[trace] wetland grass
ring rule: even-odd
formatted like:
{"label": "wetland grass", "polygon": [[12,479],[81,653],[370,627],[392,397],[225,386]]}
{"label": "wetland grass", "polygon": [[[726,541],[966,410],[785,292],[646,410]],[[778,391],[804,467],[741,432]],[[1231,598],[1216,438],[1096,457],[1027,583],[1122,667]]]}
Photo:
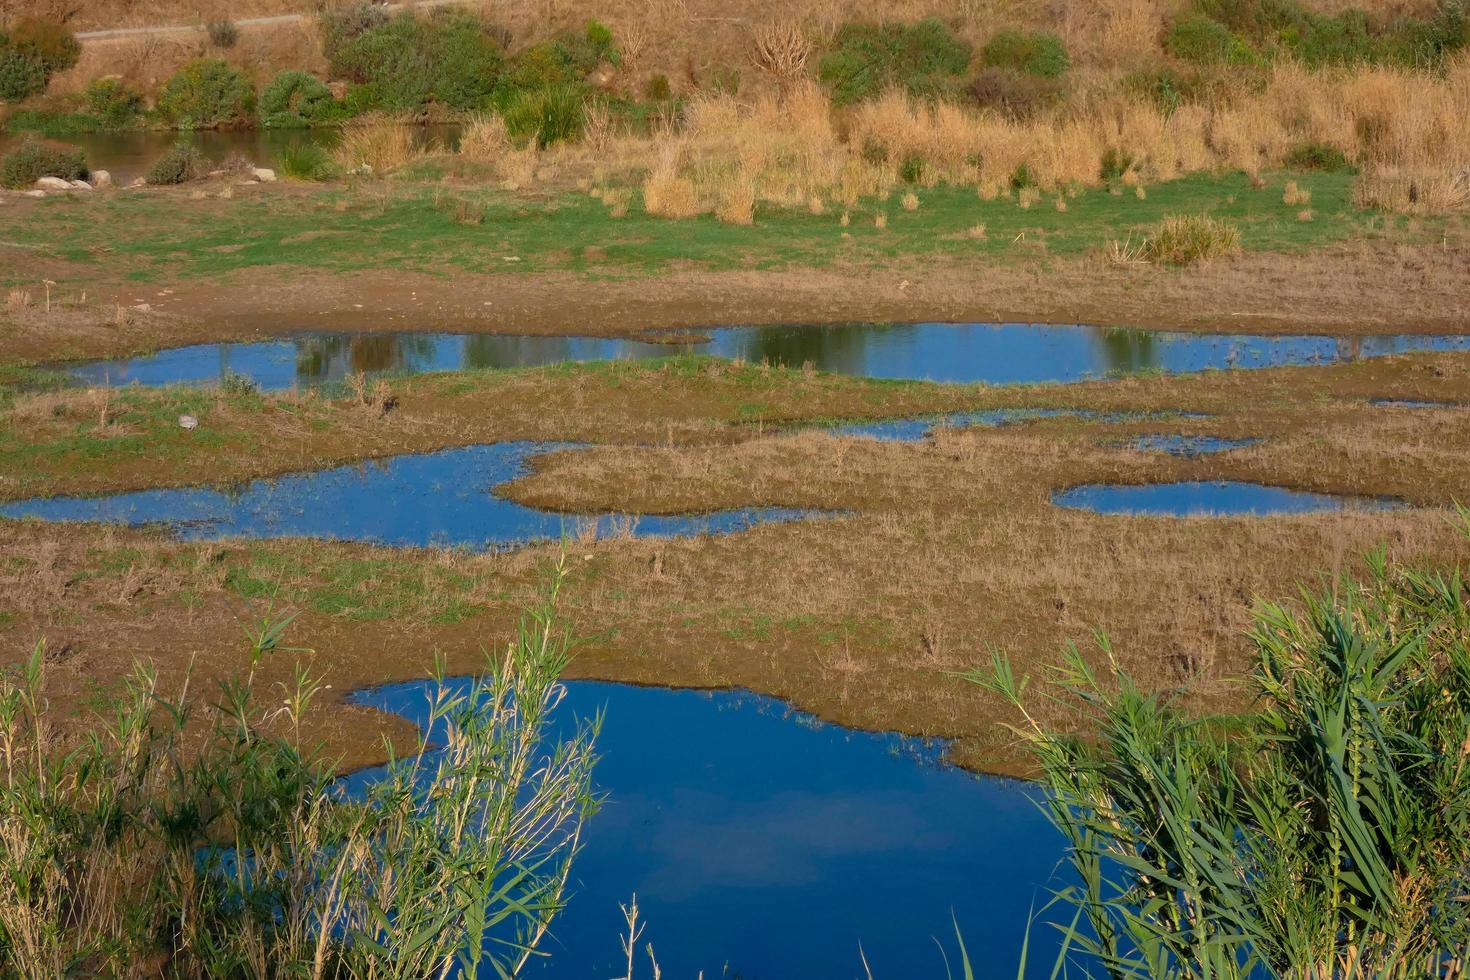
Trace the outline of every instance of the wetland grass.
{"label": "wetland grass", "polygon": [[358,792],[336,782],[336,764],[302,738],[302,720],[324,689],[310,662],[297,662],[279,688],[262,680],[270,661],[310,652],[283,646],[290,619],[265,607],[249,630],[249,668],[208,695],[188,687],[166,693],[152,668],[139,665],[100,706],[96,727],[80,735],[63,735],[44,696],[50,653],[40,644],[19,675],[0,678],[0,962],[6,974],[39,978],[164,972],[179,977],[418,978],[428,976],[506,976],[534,958],[563,897],[584,821],[596,805],[589,788],[596,720],[557,740],[548,731],[548,712],[559,702],[570,643],[552,615],[565,567],[557,565],[544,603],[529,612],[503,653],[486,656],[482,675],[466,690],[438,684],[418,753],[393,760]]}

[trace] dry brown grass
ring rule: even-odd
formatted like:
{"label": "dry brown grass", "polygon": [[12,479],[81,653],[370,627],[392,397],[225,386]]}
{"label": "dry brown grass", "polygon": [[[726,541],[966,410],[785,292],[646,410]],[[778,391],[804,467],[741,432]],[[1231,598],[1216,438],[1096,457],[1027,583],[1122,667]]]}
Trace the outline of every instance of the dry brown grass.
{"label": "dry brown grass", "polygon": [[334,158],[341,166],[351,172],[360,172],[372,176],[384,176],[422,156],[424,151],[415,144],[413,130],[406,124],[408,120],[384,113],[370,113],[359,117],[343,128],[341,141],[334,151]]}
{"label": "dry brown grass", "polygon": [[752,31],[752,60],[758,68],[782,81],[790,81],[804,74],[815,49],[815,45],[800,22],[793,20],[777,20],[756,25]]}
{"label": "dry brown grass", "polygon": [[477,162],[486,163],[498,162],[510,146],[505,123],[502,117],[493,113],[481,113],[473,116],[466,122],[462,131],[458,152],[467,159]]}

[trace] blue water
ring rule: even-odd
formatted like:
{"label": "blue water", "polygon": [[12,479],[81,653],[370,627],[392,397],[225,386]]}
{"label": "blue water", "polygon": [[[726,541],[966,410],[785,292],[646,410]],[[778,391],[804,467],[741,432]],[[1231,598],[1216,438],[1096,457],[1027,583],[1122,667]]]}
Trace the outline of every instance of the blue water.
{"label": "blue water", "polygon": [[1392,500],[1331,495],[1238,481],[1186,481],[1173,483],[1141,485],[1084,485],[1053,494],[1053,502],[1064,507],[1088,510],[1104,514],[1183,516],[1208,516],[1293,514],[1330,511],[1391,509],[1399,504]]}
{"label": "blue water", "polygon": [[437,333],[307,333],[278,340],[189,346],[142,357],[57,365],[88,385],[213,383],[227,373],[244,374],[264,389],[282,389],[340,379],[351,373],[402,373],[543,365],[557,362],[661,357],[684,350],[796,368],[808,364],[821,371],[878,378],[990,383],[1069,382],[1108,375],[1158,371],[1169,373],[1337,362],[1417,350],[1470,350],[1470,336],[1405,335],[1352,338],[1309,336],[1213,335],[1069,325],[916,323],[813,326],[725,327],[705,331],[706,341],[675,345],[609,338]]}
{"label": "blue water", "polygon": [[1159,452],[1175,456],[1189,457],[1214,454],[1257,444],[1261,440],[1253,438],[1235,439],[1203,435],[1161,434],[1145,434],[1135,440],[1132,447],[1145,452]]}
{"label": "blue water", "polygon": [[626,530],[639,537],[730,533],[761,523],[792,521],[814,516],[810,511],[776,508],[755,508],[669,516],[565,515],[531,508],[493,495],[492,488],[523,475],[528,458],[567,446],[549,443],[507,442],[412,455],[254,481],[240,488],[168,488],[96,497],[54,497],[0,504],[0,517],[69,521],[92,521],[133,525],[164,524],[185,540],[240,536],[259,538],[298,536],[361,541],[394,546],[464,546],[474,548],[502,547],[594,530],[601,536]]}
{"label": "blue water", "polygon": [[937,416],[919,416],[825,426],[822,430],[836,436],[869,438],[881,441],[914,442],[924,440],[936,429],[946,427],[987,427],[1018,424],[1035,419],[1070,415],[1083,416],[1091,413],[1061,409],[998,409],[953,413]]}
{"label": "blue water", "polygon": [[[793,712],[777,701],[744,693],[709,693],[574,681],[560,710],[584,718],[606,708],[594,779],[609,800],[590,822],[574,872],[575,893],[556,925],[544,976],[602,980],[619,975],[619,905],[635,893],[665,977],[826,978],[863,976],[859,945],[879,978],[945,975],[933,937],[942,939],[954,959],[952,910],[981,976],[1014,977],[1030,908],[1044,906],[1064,845],[1023,783],[965,773],[941,763],[941,746],[895,735],[855,732]],[[356,700],[424,723],[430,683],[391,685],[363,692]],[[1052,930],[1043,924],[1033,931],[1031,960],[1049,970]],[[647,961],[640,951],[640,975],[648,976]],[[370,769],[350,779],[372,779]]]}
{"label": "blue water", "polygon": [[1370,399],[1370,404],[1376,406],[1409,409],[1449,409],[1463,407],[1457,403],[1436,401],[1393,399]]}

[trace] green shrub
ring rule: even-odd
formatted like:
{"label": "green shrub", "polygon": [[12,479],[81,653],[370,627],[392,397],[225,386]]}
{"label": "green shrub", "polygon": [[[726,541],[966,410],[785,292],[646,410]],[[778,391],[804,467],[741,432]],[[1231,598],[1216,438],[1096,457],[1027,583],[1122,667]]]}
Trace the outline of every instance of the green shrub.
{"label": "green shrub", "polygon": [[[1308,975],[1397,978],[1448,977],[1470,942],[1465,887],[1470,864],[1470,589],[1462,567],[1425,571],[1391,564],[1384,549],[1367,556],[1364,580],[1336,577],[1317,595],[1301,595],[1289,605],[1259,604],[1254,615],[1255,670],[1235,716],[1200,716],[1188,710],[1189,691],[1162,692],[1123,673],[1106,639],[1096,659],[1071,648],[1033,713],[1026,683],[1003,657],[970,678],[1001,695],[1026,719],[1018,732],[1041,766],[1044,808],[1067,842],[1072,875],[1055,900],[1077,918],[1058,955],[1106,963],[1112,978],[1211,977],[1221,980]],[[1057,731],[1038,719],[1065,718]]]}
{"label": "green shrub", "polygon": [[559,141],[576,139],[581,133],[584,123],[583,87],[575,85],[560,84],[521,93],[503,115],[507,131],[511,137],[533,139],[537,145],[544,147]]}
{"label": "green shrub", "polygon": [[385,25],[389,19],[388,13],[379,5],[366,0],[334,8],[323,10],[320,23],[324,53],[327,59],[331,76],[339,78],[351,78],[345,66],[339,61],[350,42],[367,32]]}
{"label": "green shrub", "polygon": [[117,78],[105,77],[90,82],[84,92],[84,100],[89,112],[105,126],[116,128],[124,125],[136,118],[143,110],[143,96]]}
{"label": "green shrub", "polygon": [[1202,214],[1166,217],[1144,240],[1142,251],[1143,257],[1156,263],[1182,266],[1238,253],[1240,249],[1240,235],[1238,227],[1231,221]]}
{"label": "green shrub", "polygon": [[262,124],[269,128],[300,128],[328,120],[339,114],[337,105],[328,86],[320,80],[306,72],[290,70],[278,73],[260,93],[258,107]]}
{"label": "green shrub", "polygon": [[610,30],[596,21],[590,21],[582,32],[567,31],[530,47],[520,53],[506,72],[503,80],[501,101],[513,101],[519,90],[545,88],[551,86],[579,84],[602,63],[618,64],[620,60]]}
{"label": "green shrub", "polygon": [[1334,15],[1318,13],[1295,0],[1199,0],[1200,11],[1243,38],[1242,44],[1255,45],[1256,57],[1286,54],[1312,67],[1374,63],[1393,63],[1416,68],[1438,68],[1446,56],[1470,44],[1470,19],[1461,0],[1440,3],[1435,13],[1428,19],[1412,16],[1370,18],[1363,10],[1350,7]]}
{"label": "green shrub", "polygon": [[147,175],[147,183],[161,185],[173,185],[185,183],[205,176],[209,169],[209,161],[193,144],[185,141],[177,144],[162,157],[153,164]]}
{"label": "green shrub", "polygon": [[898,87],[918,98],[938,98],[956,94],[961,78],[968,71],[972,52],[969,44],[953,35],[947,26],[937,18],[931,17],[912,25],[897,23],[869,24],[851,23],[841,26],[834,39],[833,47],[820,61],[818,77],[832,90],[834,104],[847,105],[873,97],[892,87]]}
{"label": "green shrub", "polygon": [[927,163],[923,156],[918,154],[909,154],[899,162],[898,175],[901,181],[912,184],[922,182],[927,168]]}
{"label": "green shrub", "polygon": [[996,33],[980,51],[981,64],[991,68],[1007,69],[1039,78],[1052,79],[1061,77],[1070,67],[1070,60],[1062,39],[1054,33],[1043,31],[1029,32],[1007,28]]}
{"label": "green shrub", "polygon": [[479,18],[459,10],[441,10],[422,20],[405,11],[376,27],[367,28],[341,44],[331,59],[333,75],[367,87],[352,100],[356,106],[412,111],[434,100],[455,109],[482,109],[489,105],[502,69],[503,57],[499,43]]}
{"label": "green shrub", "polygon": [[1173,56],[1192,63],[1209,65],[1246,64],[1257,59],[1250,47],[1224,24],[1207,16],[1195,14],[1176,21],[1164,37],[1163,46]]}
{"label": "green shrub", "polygon": [[1021,190],[1036,185],[1036,180],[1028,163],[1022,161],[1013,171],[1009,180],[1010,187],[1014,190]]}
{"label": "green shrub", "polygon": [[89,174],[82,151],[73,147],[63,147],[28,139],[0,158],[0,186],[13,189],[29,188],[41,177],[55,177],[67,180],[85,179]]}
{"label": "green shrub", "polygon": [[1287,155],[1284,162],[1287,167],[1302,170],[1314,170],[1326,172],[1339,172],[1351,169],[1351,165],[1342,151],[1334,145],[1317,142],[1310,142],[1297,145]]}
{"label": "green shrub", "polygon": [[0,40],[0,101],[18,101],[40,93],[45,90],[49,78],[41,60]]}
{"label": "green shrub", "polygon": [[196,59],[183,66],[164,86],[158,98],[158,110],[182,129],[237,126],[250,122],[254,107],[254,90],[245,76],[220,59]]}
{"label": "green shrub", "polygon": [[1099,169],[1099,178],[1107,184],[1121,179],[1134,165],[1136,161],[1133,156],[1125,151],[1110,146],[1104,153],[1101,159]]}
{"label": "green shrub", "polygon": [[279,160],[279,165],[282,175],[289,179],[312,181],[328,180],[336,174],[336,168],[327,152],[316,144],[307,142],[293,142],[284,149]]}
{"label": "green shrub", "polygon": [[1156,69],[1135,71],[1124,77],[1123,86],[1149,99],[1166,115],[1170,115],[1182,105],[1200,101],[1207,96],[1211,83],[1197,70],[1180,71],[1166,66]]}
{"label": "green shrub", "polygon": [[978,106],[995,110],[1016,119],[1025,119],[1059,100],[1064,91],[1059,80],[1039,77],[1008,69],[988,68],[978,73],[969,86],[970,95]]}
{"label": "green shrub", "polygon": [[59,23],[31,17],[20,20],[10,31],[9,42],[12,47],[39,60],[48,76],[73,67],[80,57],[81,46],[69,30]]}
{"label": "green shrub", "polygon": [[644,87],[644,94],[646,98],[656,101],[665,101],[672,97],[671,85],[667,76],[661,73],[655,73],[648,78]]}

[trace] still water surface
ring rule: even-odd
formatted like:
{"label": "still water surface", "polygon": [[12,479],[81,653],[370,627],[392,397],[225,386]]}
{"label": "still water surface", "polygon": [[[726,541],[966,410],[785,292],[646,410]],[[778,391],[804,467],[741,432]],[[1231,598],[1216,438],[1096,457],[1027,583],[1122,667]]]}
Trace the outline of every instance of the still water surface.
{"label": "still water surface", "polygon": [[654,358],[687,351],[796,368],[809,364],[821,371],[864,377],[1003,384],[1078,381],[1102,376],[1147,372],[1176,373],[1218,369],[1333,363],[1420,350],[1470,350],[1470,336],[1404,335],[1349,338],[1198,334],[1067,325],[914,323],[814,326],[723,327],[701,332],[700,343],[668,344],[613,338],[437,333],[308,333],[277,340],[188,346],[141,357],[57,365],[80,382],[95,385],[211,383],[230,373],[246,376],[263,388],[277,390],[338,380],[352,373],[378,374],[537,366],[561,362]]}
{"label": "still water surface", "polygon": [[454,546],[496,548],[594,531],[600,536],[625,532],[641,538],[730,533],[763,523],[794,521],[816,515],[810,511],[776,508],[750,508],[686,515],[566,515],[531,508],[494,495],[492,487],[523,476],[529,457],[569,446],[549,443],[508,442],[402,456],[262,480],[231,488],[190,487],[158,489],[96,497],[54,497],[0,504],[0,517],[30,517],[53,521],[92,521],[132,525],[165,524],[184,539],[211,539],[236,536],[263,538],[297,536],[360,541],[393,546]]}
{"label": "still water surface", "polygon": [[1256,516],[1354,510],[1385,510],[1399,506],[1401,502],[1385,498],[1369,498],[1325,494],[1239,481],[1184,481],[1164,484],[1128,485],[1084,485],[1054,494],[1053,501],[1060,506],[1116,515],[1191,516]]}
{"label": "still water surface", "polygon": [[[561,711],[585,718],[606,707],[594,779],[609,801],[592,819],[577,863],[571,905],[557,923],[544,976],[602,980],[619,975],[619,904],[635,893],[666,977],[830,978],[862,976],[861,947],[877,977],[944,976],[944,967],[932,936],[942,939],[954,959],[952,910],[982,976],[1014,976],[1030,908],[1044,905],[1065,845],[1036,805],[1035,791],[1024,783],[973,775],[942,764],[942,746],[912,738],[852,731],[793,712],[778,701],[745,693],[679,691],[574,681]],[[362,692],[357,700],[425,724],[431,683],[391,685]],[[1054,930],[1040,924],[1032,938],[1031,959],[1051,967],[1045,950]],[[372,779],[374,769],[349,778]]]}

